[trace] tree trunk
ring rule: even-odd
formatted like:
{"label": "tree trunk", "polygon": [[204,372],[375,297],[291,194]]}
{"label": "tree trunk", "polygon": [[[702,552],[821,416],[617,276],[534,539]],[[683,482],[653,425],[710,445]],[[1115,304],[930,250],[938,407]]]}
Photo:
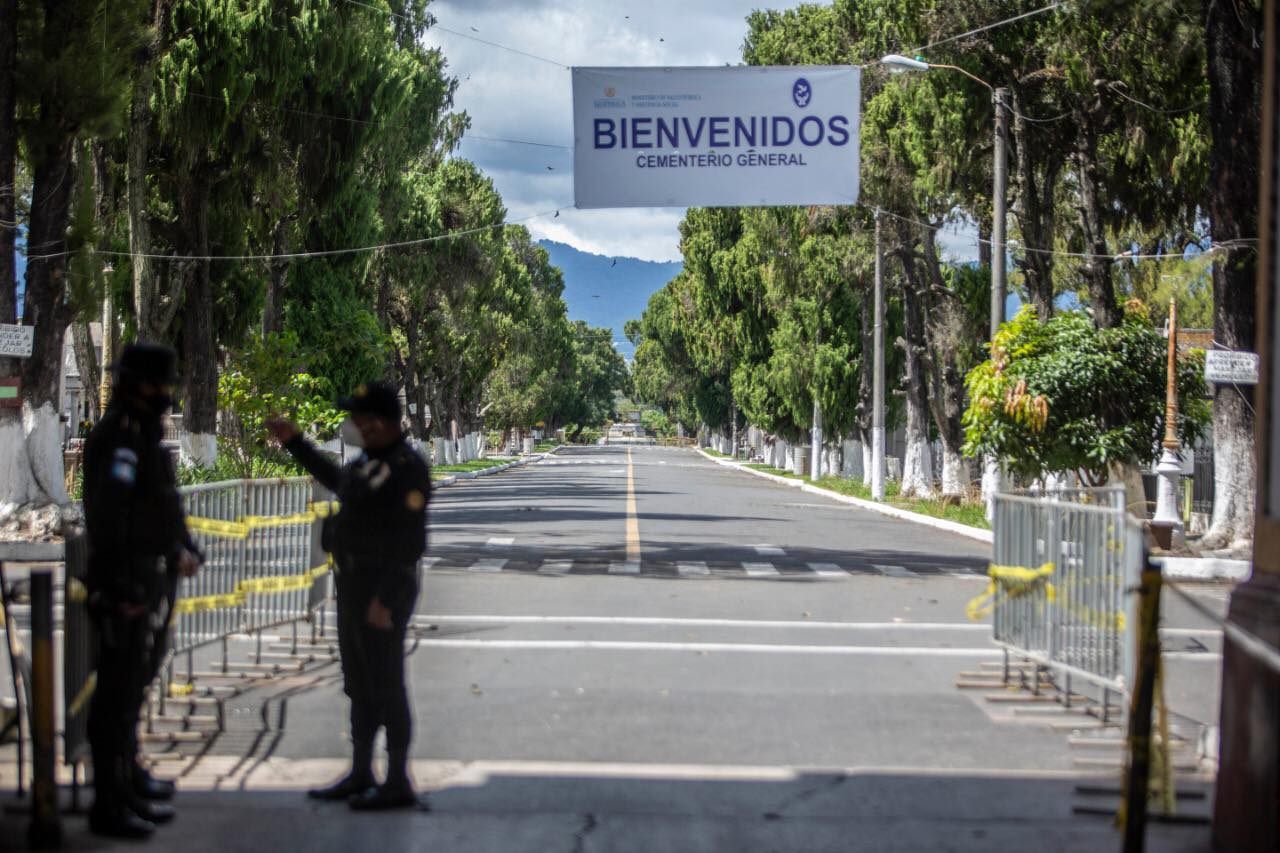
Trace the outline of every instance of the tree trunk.
{"label": "tree trunk", "polygon": [[[17,148],[15,67],[17,46],[17,0],[0,0],[0,20],[8,23],[0,28],[0,323],[16,324],[16,278],[15,247],[17,231],[16,214],[16,162]],[[0,357],[0,378],[15,376],[19,368],[19,361]],[[17,419],[12,410],[0,410],[0,419],[6,418]]]}
{"label": "tree trunk", "polygon": [[1020,91],[1016,87],[1012,90],[1013,106],[1016,112],[1013,125],[1016,176],[1018,199],[1014,209],[1027,250],[1019,264],[1030,301],[1042,321],[1052,317],[1054,291],[1052,273],[1054,256],[1047,251],[1054,249],[1055,213],[1054,195],[1062,159],[1042,145],[1037,146],[1034,141],[1043,137],[1044,131],[1035,129],[1021,116],[1025,113]]}
{"label": "tree trunk", "polygon": [[[1256,3],[1209,3],[1206,8],[1207,59],[1210,85],[1209,120],[1211,131],[1209,204],[1210,229],[1215,244],[1260,237],[1258,230],[1259,169],[1261,132],[1262,20]],[[1256,471],[1254,436],[1254,386],[1217,385],[1213,404],[1215,488],[1212,524],[1202,543],[1208,547],[1224,547],[1252,538]],[[1230,349],[1252,350],[1255,346],[1257,252],[1253,248],[1233,248],[1213,264],[1214,340]]]}
{"label": "tree trunk", "polygon": [[159,16],[162,4],[157,1],[154,36],[140,52],[131,98],[126,148],[126,182],[128,202],[129,248],[133,256],[131,260],[132,284],[135,321],[138,337],[143,340],[159,341],[162,336],[159,280],[155,277],[155,261],[143,256],[152,252],[147,183],[150,149],[151,112],[150,99],[153,83],[153,61],[159,46],[161,23]]}
{"label": "tree trunk", "polygon": [[871,468],[874,366],[874,289],[870,286],[864,286],[861,303],[861,364],[856,426],[862,454],[861,479],[864,486],[871,486]]}
{"label": "tree trunk", "polygon": [[[929,405],[943,450],[942,471],[942,494],[964,498],[969,485],[961,449],[964,443],[963,416],[966,391],[964,374],[958,367],[963,348],[967,348],[979,332],[969,327],[964,310],[955,297],[940,294],[937,298],[924,300],[930,321],[922,324],[929,353],[929,376],[934,390],[928,397]],[[937,257],[934,231],[925,228],[921,234],[924,263],[934,287],[940,293],[946,289]]]}
{"label": "tree trunk", "polygon": [[[213,317],[213,286],[210,261],[195,261],[184,273],[188,278],[184,303],[182,336],[184,385],[183,432],[181,439],[181,458],[189,464],[202,467],[213,467],[217,458],[217,358]],[[208,215],[208,187],[204,180],[196,177],[182,198],[180,215],[183,221],[183,230],[198,256],[209,256]]]}
{"label": "tree trunk", "polygon": [[[284,324],[283,310],[288,269],[288,261],[273,261],[268,263],[269,271],[264,304],[262,329],[264,336],[281,332]],[[277,221],[272,234],[272,252],[277,255],[284,253],[287,227],[291,217],[284,217]]]}
{"label": "tree trunk", "polygon": [[1079,190],[1077,205],[1085,252],[1095,256],[1085,260],[1079,269],[1089,291],[1095,326],[1099,328],[1112,328],[1120,323],[1120,312],[1116,301],[1111,261],[1105,234],[1105,217],[1099,192],[1098,177],[1097,130],[1094,126],[1096,111],[1089,106],[1076,111],[1077,132],[1076,139],[1076,155]]}
{"label": "tree trunk", "polygon": [[99,410],[99,395],[101,375],[101,365],[91,335],[90,324],[86,322],[76,322],[72,328],[74,352],[82,390],[81,410],[72,414],[77,423],[86,417],[85,410],[87,407],[90,420],[95,419]]}
{"label": "tree trunk", "polygon": [[933,492],[931,454],[928,441],[928,423],[929,417],[923,295],[914,259],[909,251],[901,253],[906,274],[902,289],[904,316],[904,337],[896,343],[904,352],[904,379],[906,403],[906,448],[900,494],[904,496],[927,496]]}
{"label": "tree trunk", "polygon": [[[32,203],[28,234],[29,258],[25,279],[24,324],[34,327],[33,355],[21,363],[22,401],[21,420],[7,414],[0,424],[0,518],[11,524],[40,525],[38,532],[54,531],[60,526],[54,513],[28,514],[23,511],[68,503],[63,476],[62,437],[58,399],[65,332],[74,314],[66,298],[67,247],[66,236],[76,176],[73,155],[74,133],[66,132],[31,152],[34,165]],[[42,109],[54,109],[52,105],[42,104]]]}

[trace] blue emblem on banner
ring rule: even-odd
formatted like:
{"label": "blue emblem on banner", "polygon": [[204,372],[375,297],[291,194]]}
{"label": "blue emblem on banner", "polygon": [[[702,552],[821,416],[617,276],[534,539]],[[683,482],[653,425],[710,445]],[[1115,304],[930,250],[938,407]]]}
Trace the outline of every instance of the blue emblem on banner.
{"label": "blue emblem on banner", "polygon": [[793,85],[792,94],[793,100],[797,107],[804,108],[808,106],[811,100],[812,94],[812,90],[808,81],[804,78],[799,78]]}

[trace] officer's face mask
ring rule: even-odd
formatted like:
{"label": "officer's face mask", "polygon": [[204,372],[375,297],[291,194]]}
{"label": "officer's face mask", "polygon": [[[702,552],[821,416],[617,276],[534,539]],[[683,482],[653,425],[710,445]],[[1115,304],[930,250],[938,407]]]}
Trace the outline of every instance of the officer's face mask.
{"label": "officer's face mask", "polygon": [[344,443],[348,445],[363,448],[365,445],[365,439],[360,429],[352,418],[349,417],[342,422],[339,432]]}

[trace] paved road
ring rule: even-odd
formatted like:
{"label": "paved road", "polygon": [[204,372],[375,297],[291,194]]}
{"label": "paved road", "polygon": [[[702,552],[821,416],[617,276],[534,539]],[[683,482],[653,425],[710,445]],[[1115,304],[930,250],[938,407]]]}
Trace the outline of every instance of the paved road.
{"label": "paved road", "polygon": [[[347,849],[358,841],[400,850],[752,850],[1091,849],[1114,842],[1106,819],[1083,823],[1071,817],[1071,755],[1064,735],[1043,725],[1000,721],[980,696],[955,689],[956,674],[999,660],[987,625],[968,622],[963,605],[981,589],[989,547],[958,536],[859,510],[724,468],[692,452],[649,448],[590,448],[567,450],[537,465],[441,489],[432,503],[430,556],[409,659],[417,721],[413,773],[432,794],[434,813],[375,821],[304,803],[298,789],[341,772],[348,749],[344,702],[333,666],[230,701],[227,731],[194,762],[182,761],[187,849],[262,849],[306,837],[308,849]],[[1160,849],[1201,849],[1202,830],[1162,830]],[[273,788],[282,794],[235,793]]]}

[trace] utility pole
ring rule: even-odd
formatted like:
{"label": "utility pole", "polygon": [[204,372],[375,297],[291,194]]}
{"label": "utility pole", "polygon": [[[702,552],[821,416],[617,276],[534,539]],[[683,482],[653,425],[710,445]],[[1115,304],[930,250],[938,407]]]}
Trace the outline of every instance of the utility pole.
{"label": "utility pole", "polygon": [[1167,387],[1165,421],[1165,434],[1162,442],[1163,452],[1157,468],[1157,506],[1152,522],[1153,530],[1158,526],[1169,530],[1169,548],[1175,548],[1182,544],[1184,531],[1178,508],[1178,487],[1181,474],[1180,447],[1176,426],[1178,411],[1177,388],[1177,321],[1176,300],[1170,299],[1167,363]]}
{"label": "utility pole", "polygon": [[994,161],[992,247],[991,318],[991,339],[993,340],[1004,319],[1006,296],[1006,212],[1008,161],[1007,139],[1008,125],[1007,88],[997,86],[993,93],[995,112]]}
{"label": "utility pole", "polygon": [[[993,342],[1004,319],[1006,296],[1006,247],[1007,231],[1006,212],[1008,155],[1007,148],[1008,122],[1008,88],[999,87],[992,89],[995,116],[993,180],[992,265],[990,319],[990,337]],[[994,498],[1003,488],[1003,472],[997,460],[988,454],[984,459],[982,495],[986,508],[986,516],[989,521],[994,517]]]}
{"label": "utility pole", "polygon": [[[98,416],[104,415],[110,400],[111,384],[111,366],[114,361],[115,338],[114,329],[115,322],[113,300],[109,284],[104,290],[102,314],[102,328],[101,332],[102,350],[100,361],[99,408]],[[112,270],[109,265],[103,272],[108,276]]]}
{"label": "utility pole", "polygon": [[877,208],[875,215],[874,307],[873,358],[873,389],[871,490],[873,499],[883,501],[885,497],[885,410],[884,323],[884,298],[881,223],[880,213]]}

